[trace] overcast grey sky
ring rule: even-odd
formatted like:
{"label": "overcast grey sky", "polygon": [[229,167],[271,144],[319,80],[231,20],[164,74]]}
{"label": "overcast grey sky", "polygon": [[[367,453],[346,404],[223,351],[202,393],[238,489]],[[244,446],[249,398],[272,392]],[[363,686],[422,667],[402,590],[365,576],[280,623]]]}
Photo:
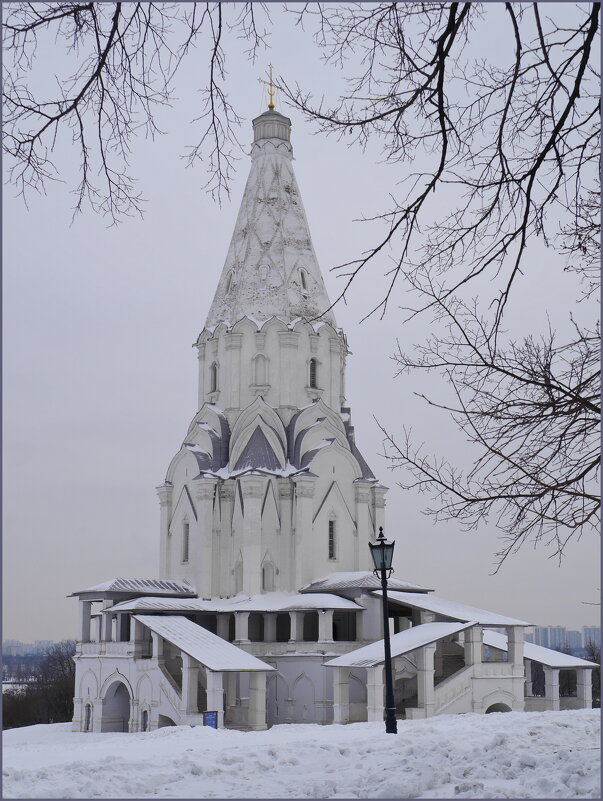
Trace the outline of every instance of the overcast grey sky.
{"label": "overcast grey sky", "polygon": [[[136,141],[133,164],[148,204],[144,220],[132,219],[113,229],[89,212],[70,225],[72,199],[63,185],[49,186],[47,195],[30,199],[29,209],[5,191],[4,217],[4,639],[57,639],[76,636],[77,603],[67,594],[116,576],[153,577],[158,573],[159,508],[155,492],[196,411],[197,362],[191,346],[203,326],[224,261],[250,163],[246,156],[239,160],[231,197],[220,209],[201,189],[205,179],[200,168],[186,170],[180,154],[195,138],[189,121],[198,114],[197,76],[206,67],[199,51],[190,58],[177,83],[179,103],[161,118],[165,137]],[[395,575],[435,588],[437,594],[538,623],[576,627],[598,623],[599,576],[599,541],[593,535],[571,545],[561,567],[545,548],[525,548],[492,576],[497,541],[494,525],[465,535],[454,522],[436,525],[420,513],[424,499],[401,490],[380,456],[381,436],[373,415],[391,432],[410,426],[429,451],[466,456],[466,447],[446,416],[428,409],[413,393],[438,389],[437,380],[410,376],[394,378],[396,340],[409,347],[429,330],[427,318],[402,327],[403,286],[385,319],[360,322],[378,289],[374,276],[365,275],[334,315],[347,334],[353,355],[348,359],[347,394],[359,446],[373,470],[389,488],[385,530],[396,542]],[[373,146],[365,152],[315,135],[297,115],[279,107],[292,118],[295,167],[316,251],[332,299],[340,287],[330,268],[358,254],[370,244],[370,225],[351,221],[382,209],[408,165],[384,165]],[[314,91],[336,91],[334,79],[322,68],[310,40],[275,9],[277,25],[271,48],[253,68],[236,53],[230,62],[230,102],[244,118],[240,141],[251,143],[251,119],[266,108],[257,79],[269,63]],[[546,308],[562,321],[576,288],[551,250],[533,249],[533,269],[520,280],[510,313],[519,330],[544,324]],[[58,152],[67,173],[76,156],[64,142]]]}

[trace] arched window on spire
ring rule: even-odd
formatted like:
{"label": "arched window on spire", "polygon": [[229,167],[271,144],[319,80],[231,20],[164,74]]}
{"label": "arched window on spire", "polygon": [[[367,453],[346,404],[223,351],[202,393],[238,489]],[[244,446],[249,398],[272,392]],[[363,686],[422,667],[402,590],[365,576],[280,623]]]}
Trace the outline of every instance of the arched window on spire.
{"label": "arched window on spire", "polygon": [[227,283],[226,288],[226,294],[227,294],[231,291],[233,284],[233,271],[230,271],[228,275]]}
{"label": "arched window on spire", "polygon": [[317,376],[318,378],[318,362],[316,358],[311,358],[309,364],[309,386],[312,388],[318,388]]}
{"label": "arched window on spire", "polygon": [[262,354],[258,354],[253,361],[253,372],[254,384],[257,386],[265,386],[268,382],[268,359]]}
{"label": "arched window on spire", "polygon": [[218,388],[218,366],[216,362],[213,362],[210,368],[210,392],[216,392]]}
{"label": "arched window on spire", "polygon": [[299,271],[302,289],[303,293],[307,294],[308,287],[307,284],[307,278],[305,270],[301,267]]}

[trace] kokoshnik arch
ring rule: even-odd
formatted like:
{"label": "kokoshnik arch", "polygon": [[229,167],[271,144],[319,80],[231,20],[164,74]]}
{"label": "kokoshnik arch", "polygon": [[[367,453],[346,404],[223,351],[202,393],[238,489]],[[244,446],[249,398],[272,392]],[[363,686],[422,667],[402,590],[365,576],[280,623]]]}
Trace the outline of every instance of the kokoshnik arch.
{"label": "kokoshnik arch", "polygon": [[[292,164],[291,121],[271,107],[253,121],[251,168],[222,274],[203,329],[195,344],[199,362],[198,410],[158,492],[160,504],[160,579],[114,579],[76,593],[81,611],[76,659],[75,729],[86,731],[144,731],[166,725],[200,723],[205,711],[216,711],[217,725],[256,730],[287,721],[325,723],[383,719],[383,649],[380,584],[372,573],[368,544],[384,524],[385,492],[357,448],[345,391],[347,341],[334,316],[313,246]],[[527,622],[435,597],[432,589],[395,578],[389,582],[396,707],[399,717],[414,718],[432,714],[591,706],[591,662],[525,643],[522,635]],[[575,696],[559,699],[560,670],[575,673]]]}

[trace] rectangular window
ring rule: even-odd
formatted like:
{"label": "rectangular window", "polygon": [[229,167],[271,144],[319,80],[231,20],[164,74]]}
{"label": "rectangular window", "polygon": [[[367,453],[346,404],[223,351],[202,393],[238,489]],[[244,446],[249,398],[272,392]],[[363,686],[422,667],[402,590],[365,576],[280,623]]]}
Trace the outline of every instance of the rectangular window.
{"label": "rectangular window", "polygon": [[183,564],[189,561],[189,523],[184,523],[183,528],[183,538],[182,559]]}
{"label": "rectangular window", "polygon": [[328,558],[332,560],[336,558],[335,539],[335,521],[330,519],[328,526]]}

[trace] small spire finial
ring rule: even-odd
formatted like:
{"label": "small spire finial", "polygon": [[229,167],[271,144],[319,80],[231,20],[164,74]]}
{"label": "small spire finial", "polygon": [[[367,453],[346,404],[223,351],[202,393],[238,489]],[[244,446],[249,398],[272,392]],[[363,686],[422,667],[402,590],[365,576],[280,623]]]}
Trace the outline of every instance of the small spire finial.
{"label": "small spire finial", "polygon": [[275,88],[276,88],[273,82],[273,78],[272,73],[273,65],[269,63],[269,82],[261,78],[257,78],[259,82],[268,86],[268,91],[269,99],[268,108],[272,111],[275,107],[274,100]]}

